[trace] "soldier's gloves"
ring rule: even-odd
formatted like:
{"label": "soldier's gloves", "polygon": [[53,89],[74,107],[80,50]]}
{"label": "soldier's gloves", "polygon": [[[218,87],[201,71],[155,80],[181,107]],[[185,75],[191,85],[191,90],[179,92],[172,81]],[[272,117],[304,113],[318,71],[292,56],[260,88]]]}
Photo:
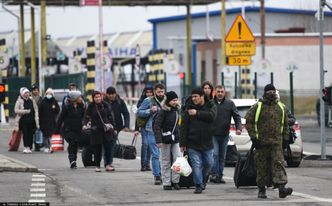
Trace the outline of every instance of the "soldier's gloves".
{"label": "soldier's gloves", "polygon": [[261,147],[260,141],[255,138],[251,139],[253,146],[255,149],[260,149]]}
{"label": "soldier's gloves", "polygon": [[284,149],[286,149],[289,145],[289,141],[287,141],[283,140],[282,147]]}

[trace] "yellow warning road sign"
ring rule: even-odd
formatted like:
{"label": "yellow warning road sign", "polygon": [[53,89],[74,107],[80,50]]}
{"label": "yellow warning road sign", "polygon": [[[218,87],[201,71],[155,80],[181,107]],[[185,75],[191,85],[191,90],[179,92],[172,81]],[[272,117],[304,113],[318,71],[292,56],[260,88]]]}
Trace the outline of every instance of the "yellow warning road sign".
{"label": "yellow warning road sign", "polygon": [[227,65],[236,66],[236,65],[239,66],[251,65],[251,56],[231,56],[226,58],[226,63]]}
{"label": "yellow warning road sign", "polygon": [[255,55],[256,51],[256,49],[255,42],[242,42],[238,43],[238,42],[231,43],[227,42],[226,45],[226,56],[251,56]]}
{"label": "yellow warning road sign", "polygon": [[235,20],[232,26],[228,32],[225,38],[225,42],[251,42],[255,41],[255,38],[252,33],[246,22],[240,14]]}

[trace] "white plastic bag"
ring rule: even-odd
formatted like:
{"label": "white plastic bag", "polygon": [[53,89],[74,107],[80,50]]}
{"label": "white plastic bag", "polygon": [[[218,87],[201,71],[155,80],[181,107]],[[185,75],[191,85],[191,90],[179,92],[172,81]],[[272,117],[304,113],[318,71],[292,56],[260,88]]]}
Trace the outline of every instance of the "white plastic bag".
{"label": "white plastic bag", "polygon": [[182,176],[186,176],[186,177],[190,175],[192,171],[192,169],[188,162],[188,157],[186,156],[182,157],[177,157],[176,161],[173,164],[171,168],[174,172],[181,175]]}

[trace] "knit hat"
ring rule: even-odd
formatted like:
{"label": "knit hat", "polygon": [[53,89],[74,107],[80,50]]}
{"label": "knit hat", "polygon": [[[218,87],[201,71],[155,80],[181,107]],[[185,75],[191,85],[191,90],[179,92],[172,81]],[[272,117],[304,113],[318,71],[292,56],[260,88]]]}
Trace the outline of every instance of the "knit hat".
{"label": "knit hat", "polygon": [[23,96],[26,92],[30,92],[26,87],[22,87],[21,89],[20,87],[20,95]]}
{"label": "knit hat", "polygon": [[48,94],[52,94],[50,95],[54,96],[54,93],[52,88],[48,88],[45,93],[45,95]]}
{"label": "knit hat", "polygon": [[273,87],[275,86],[271,84],[267,84],[264,88],[264,93],[266,93],[268,91],[272,90],[276,91],[275,87]]}
{"label": "knit hat", "polygon": [[196,89],[192,90],[191,94],[194,95],[192,94],[197,94],[201,96],[205,95],[204,94],[204,90],[202,88],[198,87],[199,88],[194,88]]}
{"label": "knit hat", "polygon": [[178,95],[173,91],[169,91],[171,92],[167,92],[166,95],[166,101],[169,102],[174,99],[178,98]]}
{"label": "knit hat", "polygon": [[116,94],[116,89],[115,88],[111,86],[112,87],[108,87],[106,91],[107,94]]}
{"label": "knit hat", "polygon": [[82,95],[80,91],[76,90],[77,91],[70,91],[68,94],[69,100],[71,101],[75,101],[76,100]]}

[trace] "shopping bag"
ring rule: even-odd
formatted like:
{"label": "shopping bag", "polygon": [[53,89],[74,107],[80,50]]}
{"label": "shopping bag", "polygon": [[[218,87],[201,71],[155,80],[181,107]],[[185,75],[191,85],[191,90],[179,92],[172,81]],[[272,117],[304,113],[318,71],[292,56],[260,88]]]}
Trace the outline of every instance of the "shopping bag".
{"label": "shopping bag", "polygon": [[43,134],[41,130],[39,129],[37,129],[34,135],[35,143],[38,144],[43,144]]}
{"label": "shopping bag", "polygon": [[10,140],[8,144],[9,148],[8,151],[17,151],[20,145],[20,143],[22,136],[22,132],[20,131],[13,130]]}
{"label": "shopping bag", "polygon": [[117,143],[115,147],[114,156],[115,158],[126,159],[136,159],[136,156],[137,154],[135,146],[136,146],[136,137],[134,137],[132,141],[131,145],[128,145],[120,144],[120,142],[121,141],[117,140]]}
{"label": "shopping bag", "polygon": [[188,157],[186,156],[182,157],[177,157],[176,161],[173,164],[171,168],[174,172],[181,175],[182,176],[186,176],[186,177],[190,175],[192,171],[192,169],[188,162]]}

